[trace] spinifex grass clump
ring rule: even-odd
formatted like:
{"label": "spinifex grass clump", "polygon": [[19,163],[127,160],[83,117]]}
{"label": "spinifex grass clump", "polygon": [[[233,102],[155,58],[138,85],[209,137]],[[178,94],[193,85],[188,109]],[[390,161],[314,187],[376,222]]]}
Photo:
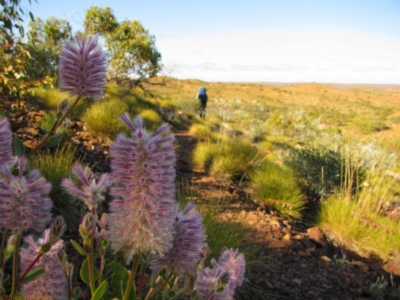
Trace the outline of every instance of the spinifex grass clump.
{"label": "spinifex grass clump", "polygon": [[225,141],[221,140],[215,143],[207,142],[197,144],[193,154],[193,159],[196,166],[204,169],[210,173],[210,175],[227,180],[232,180],[240,183],[256,165],[259,160],[258,149],[248,141],[240,139],[228,139]]}
{"label": "spinifex grass clump", "polygon": [[39,169],[42,175],[53,185],[49,195],[54,204],[53,211],[54,214],[63,216],[67,223],[71,226],[79,219],[81,205],[72,199],[62,188],[60,184],[63,178],[71,177],[71,168],[75,161],[75,149],[70,146],[65,147],[57,147],[55,151],[52,151],[48,148],[41,151],[37,152],[29,162],[29,169]]}
{"label": "spinifex grass clump", "polygon": [[102,139],[108,141],[114,140],[118,133],[127,132],[127,127],[122,124],[118,119],[120,115],[127,111],[128,107],[125,103],[120,101],[116,99],[111,99],[111,100],[95,103],[90,107],[83,113],[82,119],[85,123],[88,131],[92,136],[101,138]]}
{"label": "spinifex grass clump", "polygon": [[265,162],[260,169],[252,173],[250,180],[254,195],[254,199],[258,201],[266,204],[274,210],[278,211],[282,214],[295,218],[299,218],[306,204],[306,201],[299,186],[298,181],[293,172],[288,168],[272,162]]}
{"label": "spinifex grass clump", "polygon": [[154,131],[157,129],[164,123],[160,115],[154,110],[150,109],[148,109],[141,111],[139,114],[143,120],[145,127],[150,131]]}

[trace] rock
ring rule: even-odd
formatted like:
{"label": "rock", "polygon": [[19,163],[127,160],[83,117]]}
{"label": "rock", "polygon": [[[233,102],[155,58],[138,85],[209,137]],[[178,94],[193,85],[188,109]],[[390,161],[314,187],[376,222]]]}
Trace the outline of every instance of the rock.
{"label": "rock", "polygon": [[356,266],[363,271],[366,272],[369,270],[369,266],[367,264],[360,261],[352,261],[352,264]]}
{"label": "rock", "polygon": [[389,258],[384,268],[388,273],[391,273],[395,275],[400,276],[400,254],[397,254],[397,255],[391,258]]}
{"label": "rock", "polygon": [[313,227],[309,229],[308,228],[307,235],[308,233],[308,238],[316,243],[322,245],[323,247],[326,243],[326,238],[324,234],[320,228],[318,227]]}
{"label": "rock", "polygon": [[293,241],[291,240],[287,240],[273,239],[269,241],[268,240],[268,244],[267,248],[272,249],[282,249],[291,247],[293,245]]}

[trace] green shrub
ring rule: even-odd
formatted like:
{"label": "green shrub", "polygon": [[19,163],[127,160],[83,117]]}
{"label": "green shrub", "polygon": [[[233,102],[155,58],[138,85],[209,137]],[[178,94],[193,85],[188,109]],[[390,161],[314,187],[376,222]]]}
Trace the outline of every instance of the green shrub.
{"label": "green shrub", "polygon": [[105,140],[114,140],[117,134],[121,132],[127,133],[128,129],[118,118],[125,113],[128,109],[128,107],[125,103],[118,100],[112,99],[112,100],[96,102],[83,113],[82,119],[85,123],[88,131],[95,137]]}
{"label": "green shrub", "polygon": [[293,169],[296,175],[301,179],[302,189],[309,196],[315,198],[320,198],[321,196],[328,195],[339,192],[341,184],[342,164],[342,157],[340,153],[331,150],[308,147],[303,148],[291,148],[285,156],[284,159],[284,163]]}
{"label": "green shrub", "polygon": [[260,169],[252,173],[250,177],[251,186],[253,190],[255,200],[266,204],[277,210],[282,214],[295,218],[299,218],[301,215],[301,211],[305,208],[306,200],[300,188],[297,180],[293,171],[286,167],[272,162],[265,162]]}
{"label": "green shrub", "polygon": [[145,109],[147,110],[143,110],[139,115],[143,118],[144,125],[146,129],[150,131],[154,131],[158,129],[164,122],[160,116],[156,111],[149,109]]}
{"label": "green shrub", "polygon": [[386,117],[376,117],[364,116],[366,117],[362,117],[355,121],[355,124],[360,131],[364,134],[369,134],[380,131],[385,130],[390,128],[386,125],[385,118]]}
{"label": "green shrub", "polygon": [[189,114],[193,114],[193,115],[197,114],[197,113],[199,109],[199,101],[195,99],[194,98],[182,98],[177,101],[176,109],[181,112],[184,113]]}
{"label": "green shrub", "polygon": [[71,174],[71,168],[76,161],[75,154],[75,149],[70,146],[66,147],[58,147],[54,149],[46,148],[40,151],[36,152],[34,156],[29,161],[29,170],[38,169],[43,177],[47,179],[52,185],[52,189],[49,195],[54,204],[53,211],[54,215],[62,215],[69,225],[73,228],[79,221],[80,215],[81,203],[72,199],[64,190],[60,185],[62,178],[68,178]]}

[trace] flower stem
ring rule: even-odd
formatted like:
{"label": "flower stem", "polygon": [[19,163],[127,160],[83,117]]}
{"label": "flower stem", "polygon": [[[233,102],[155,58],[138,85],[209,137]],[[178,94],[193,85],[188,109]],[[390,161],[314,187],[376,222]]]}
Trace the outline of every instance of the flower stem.
{"label": "flower stem", "polygon": [[152,299],[156,299],[156,298],[158,295],[165,287],[168,283],[171,278],[172,278],[173,274],[171,271],[167,276],[163,284],[157,289],[156,289],[154,293],[151,291],[153,291],[153,287],[152,290],[151,288],[145,299],[146,300]]}
{"label": "flower stem", "polygon": [[18,286],[18,259],[20,243],[20,234],[16,234],[15,237],[14,251],[13,256],[12,275],[12,284],[11,297],[14,297],[16,294]]}
{"label": "flower stem", "polygon": [[146,261],[143,265],[140,278],[138,287],[136,296],[138,297],[136,298],[140,298],[142,288],[144,280],[145,271],[147,266],[147,265]]}
{"label": "flower stem", "polygon": [[33,267],[38,260],[40,259],[43,254],[44,253],[40,252],[38,254],[28,267],[20,277],[18,281],[18,285],[20,285],[22,281],[28,273]]}
{"label": "flower stem", "polygon": [[56,121],[50,131],[50,132],[45,135],[45,136],[38,145],[36,145],[26,157],[29,157],[35,152],[42,147],[53,134],[56,130],[62,123],[72,110],[77,104],[82,97],[82,95],[79,95],[75,101],[63,116]]}
{"label": "flower stem", "polygon": [[123,298],[123,300],[128,300],[131,290],[132,290],[133,282],[135,278],[138,267],[140,261],[141,253],[139,250],[135,257],[130,274],[125,292]]}
{"label": "flower stem", "polygon": [[95,289],[94,271],[93,251],[93,248],[91,244],[88,256],[88,260],[89,276],[90,285],[91,293],[92,297],[94,295]]}
{"label": "flower stem", "polygon": [[5,243],[7,236],[7,230],[5,227],[2,231],[2,237],[0,249],[0,265],[2,265],[3,261],[3,252],[5,244]]}

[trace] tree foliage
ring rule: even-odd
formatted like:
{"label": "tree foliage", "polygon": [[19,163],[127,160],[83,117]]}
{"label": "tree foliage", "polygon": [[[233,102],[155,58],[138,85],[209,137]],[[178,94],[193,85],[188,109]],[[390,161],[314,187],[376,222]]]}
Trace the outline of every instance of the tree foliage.
{"label": "tree foliage", "polygon": [[102,8],[92,6],[86,13],[84,24],[87,32],[101,35],[104,39],[107,48],[110,61],[110,79],[114,79],[119,85],[138,86],[143,88],[142,83],[158,74],[161,69],[161,55],[156,48],[155,43],[155,37],[151,35],[142,25],[139,20],[126,20],[120,23],[117,22],[112,10],[108,7]]}
{"label": "tree foliage", "polygon": [[72,38],[72,29],[68,21],[63,19],[58,19],[54,17],[50,17],[44,23],[39,17],[29,23],[29,26],[27,48],[32,58],[27,63],[27,73],[32,79],[43,80],[48,77],[56,79],[58,75],[58,70],[59,54],[63,42]]}
{"label": "tree foliage", "polygon": [[[15,98],[24,97],[29,90],[34,84],[30,78],[26,75],[25,62],[30,56],[22,40],[24,36],[24,28],[22,24],[23,18],[25,14],[24,10],[20,6],[20,0],[0,0],[0,4],[2,9],[0,13],[0,96]],[[31,12],[28,13],[32,21],[33,20],[33,16]],[[18,35],[15,34],[15,29],[18,33]]]}

